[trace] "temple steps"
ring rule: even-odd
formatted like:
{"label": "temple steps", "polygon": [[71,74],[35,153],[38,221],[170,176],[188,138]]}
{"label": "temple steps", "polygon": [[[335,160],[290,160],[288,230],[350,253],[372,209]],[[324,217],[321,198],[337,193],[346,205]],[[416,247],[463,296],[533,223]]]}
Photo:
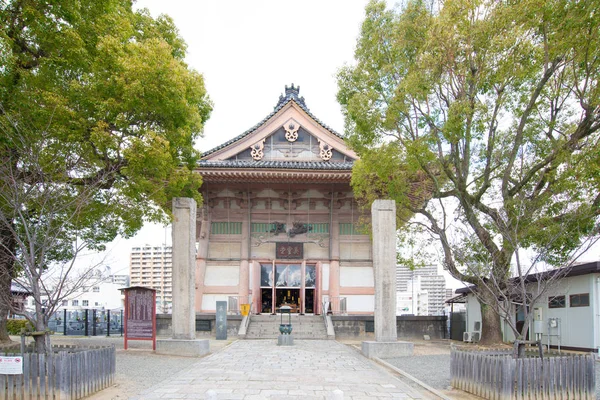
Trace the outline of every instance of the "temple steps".
{"label": "temple steps", "polygon": [[[292,334],[295,339],[327,340],[328,338],[324,321],[322,316],[314,315],[305,315],[291,314],[291,322],[293,329]],[[252,315],[245,339],[276,339],[280,333],[279,328],[281,321],[281,315]],[[287,323],[288,316],[284,314],[284,323]]]}

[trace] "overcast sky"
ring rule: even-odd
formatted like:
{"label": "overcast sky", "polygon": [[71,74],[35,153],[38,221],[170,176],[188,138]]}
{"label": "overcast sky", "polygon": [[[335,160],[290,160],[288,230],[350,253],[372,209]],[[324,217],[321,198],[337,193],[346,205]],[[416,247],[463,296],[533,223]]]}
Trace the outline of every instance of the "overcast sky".
{"label": "overcast sky", "polygon": [[[173,19],[188,47],[186,60],[189,66],[202,74],[209,95],[214,105],[214,110],[204,129],[203,137],[195,146],[201,151],[207,151],[254,126],[271,113],[286,85],[300,85],[300,95],[305,97],[306,104],[313,114],[336,131],[343,133],[343,119],[340,107],[336,100],[336,71],[346,63],[351,63],[367,0],[253,0],[208,1],[200,0],[137,0],[135,7],[148,9],[153,17],[166,13]],[[135,238],[128,240],[120,239],[108,245],[109,250],[104,263],[110,266],[113,273],[129,273],[129,253],[132,246],[171,244],[171,232],[159,226],[146,226]],[[86,264],[97,258],[90,255],[81,261]]]}

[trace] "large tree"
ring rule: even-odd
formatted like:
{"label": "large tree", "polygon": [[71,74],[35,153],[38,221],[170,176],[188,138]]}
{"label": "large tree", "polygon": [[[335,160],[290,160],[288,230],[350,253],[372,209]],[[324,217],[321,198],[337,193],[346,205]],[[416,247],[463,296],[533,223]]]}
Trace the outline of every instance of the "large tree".
{"label": "large tree", "polygon": [[390,11],[382,0],[369,3],[355,51],[356,64],[340,69],[338,99],[345,113],[350,142],[361,158],[354,169],[352,184],[358,196],[367,201],[380,196],[395,198],[406,233],[428,232],[441,251],[444,266],[457,279],[477,285],[482,305],[482,342],[501,342],[499,320],[494,304],[511,297],[511,260],[523,248],[548,265],[561,266],[585,240],[598,233],[600,208],[600,83],[600,3],[591,1],[547,0],[526,0],[514,2],[477,0],[447,0],[428,7],[424,1],[410,0],[399,9]]}
{"label": "large tree", "polygon": [[[170,199],[174,196],[198,197],[199,176],[192,172],[198,157],[193,145],[211,111],[202,76],[184,63],[186,47],[172,21],[166,15],[153,19],[146,10],[134,11],[130,0],[64,0],[60,1],[0,0],[0,116],[3,120],[0,135],[2,164],[11,164],[9,176],[32,188],[41,181],[70,186],[72,191],[84,193],[88,199],[92,194],[85,187],[94,187],[93,205],[77,216],[77,224],[65,224],[64,239],[83,237],[91,249],[99,249],[118,234],[128,237],[140,229],[145,220],[164,221]],[[15,266],[15,257],[21,257],[14,234],[24,227],[19,219],[4,218],[8,222],[0,227],[0,291],[9,292],[11,278],[20,272]],[[50,252],[35,262],[52,263],[53,257],[63,261],[75,247],[65,246],[62,253]],[[38,215],[38,205],[34,201],[22,203],[22,215]],[[6,307],[0,307],[0,340],[8,340],[5,327]],[[29,162],[32,154],[22,154],[23,149],[37,149],[35,158],[40,164],[33,168]],[[1,202],[0,210],[8,217],[13,211],[8,203]]]}

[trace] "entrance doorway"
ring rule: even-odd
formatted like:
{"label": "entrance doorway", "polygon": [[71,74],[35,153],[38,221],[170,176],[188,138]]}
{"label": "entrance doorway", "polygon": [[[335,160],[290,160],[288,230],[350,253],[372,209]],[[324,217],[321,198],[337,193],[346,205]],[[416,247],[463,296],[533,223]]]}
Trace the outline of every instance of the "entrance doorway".
{"label": "entrance doorway", "polygon": [[291,307],[291,313],[299,313],[301,305],[300,300],[300,289],[281,289],[277,288],[276,291],[276,308],[279,308],[283,306],[287,306]]}
{"label": "entrance doorway", "polygon": [[315,289],[313,288],[306,288],[305,291],[305,313],[308,314],[314,314],[315,310]]}
{"label": "entrance doorway", "polygon": [[261,264],[260,295],[260,313],[276,313],[279,308],[284,305],[291,307],[291,313],[314,313],[316,309],[316,265],[312,264],[276,263]]}

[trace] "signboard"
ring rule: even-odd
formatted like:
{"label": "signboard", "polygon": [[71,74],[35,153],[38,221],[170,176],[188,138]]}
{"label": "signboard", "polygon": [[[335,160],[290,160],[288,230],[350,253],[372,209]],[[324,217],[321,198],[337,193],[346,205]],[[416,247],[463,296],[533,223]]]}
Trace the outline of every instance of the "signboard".
{"label": "signboard", "polygon": [[155,290],[143,287],[132,287],[124,289],[125,295],[125,324],[124,347],[127,351],[127,344],[128,340],[152,340],[154,351],[156,344],[156,298]]}
{"label": "signboard", "polygon": [[276,259],[303,259],[303,243],[299,242],[289,242],[285,243],[277,242],[276,245]]}
{"label": "signboard", "polygon": [[0,374],[12,375],[16,375],[23,374],[23,357],[0,357]]}

